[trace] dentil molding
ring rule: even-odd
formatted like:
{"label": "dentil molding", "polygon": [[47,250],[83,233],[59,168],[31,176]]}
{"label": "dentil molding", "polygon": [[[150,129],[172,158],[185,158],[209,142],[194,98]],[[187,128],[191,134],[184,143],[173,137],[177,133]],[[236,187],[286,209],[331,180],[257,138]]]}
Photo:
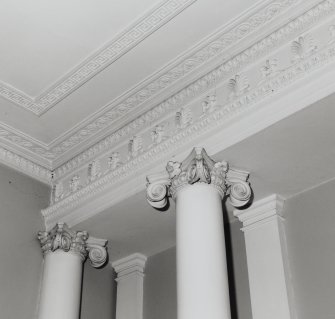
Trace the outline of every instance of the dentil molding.
{"label": "dentil molding", "polygon": [[104,69],[127,52],[136,46],[151,34],[176,16],[197,0],[165,0],[147,13],[118,35],[108,44],[99,50],[84,61],[76,68],[47,90],[35,98],[31,97],[7,84],[0,82],[0,96],[22,107],[38,116],[42,115],[49,109]]}

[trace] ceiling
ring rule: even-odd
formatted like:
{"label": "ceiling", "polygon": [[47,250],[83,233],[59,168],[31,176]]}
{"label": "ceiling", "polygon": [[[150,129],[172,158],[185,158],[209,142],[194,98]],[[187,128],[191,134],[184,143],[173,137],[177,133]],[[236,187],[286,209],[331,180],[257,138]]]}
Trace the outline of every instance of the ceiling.
{"label": "ceiling", "polygon": [[[258,200],[275,193],[288,198],[335,178],[335,136],[334,132],[335,112],[335,95],[332,95],[297,113],[228,148],[217,154],[210,154],[216,161],[225,160],[237,167],[250,171],[250,181],[255,196],[254,201]],[[115,260],[138,251],[148,255],[152,255],[175,245],[175,206],[173,200],[168,211],[161,212],[154,209],[146,202],[144,186],[143,190],[130,198],[75,226],[76,229],[86,229],[90,232],[109,239],[111,260]],[[232,208],[227,201],[226,206],[228,213],[227,218],[232,222],[236,220],[232,213]]]}

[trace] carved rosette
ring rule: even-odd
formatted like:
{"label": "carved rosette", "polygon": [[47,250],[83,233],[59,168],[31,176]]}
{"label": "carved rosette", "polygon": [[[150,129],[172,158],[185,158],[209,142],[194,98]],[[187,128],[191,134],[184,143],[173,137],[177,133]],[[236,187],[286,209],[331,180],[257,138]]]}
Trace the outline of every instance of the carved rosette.
{"label": "carved rosette", "polygon": [[107,240],[90,237],[86,231],[73,231],[64,223],[58,223],[49,231],[40,231],[38,234],[38,239],[40,242],[41,248],[44,255],[57,250],[63,250],[61,251],[77,254],[85,261],[87,256],[93,267],[100,267],[105,264],[107,257]]}
{"label": "carved rosette", "polygon": [[191,153],[182,163],[175,161],[169,161],[166,167],[166,171],[160,174],[152,175],[147,177],[147,200],[154,208],[163,208],[166,206],[168,197],[171,196],[174,200],[179,190],[187,185],[191,185],[197,183],[203,183],[208,184],[216,188],[219,192],[222,198],[227,195],[234,207],[241,207],[245,205],[251,200],[252,191],[248,181],[249,173],[229,167],[228,163],[223,161],[217,163],[209,157],[203,148],[194,148]]}

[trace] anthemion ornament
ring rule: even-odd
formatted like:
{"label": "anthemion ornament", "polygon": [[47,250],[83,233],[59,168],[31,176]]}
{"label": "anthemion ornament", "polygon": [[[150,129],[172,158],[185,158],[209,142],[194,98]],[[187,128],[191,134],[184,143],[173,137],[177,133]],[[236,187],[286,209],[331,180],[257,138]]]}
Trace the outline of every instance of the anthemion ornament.
{"label": "anthemion ornament", "polygon": [[129,141],[128,148],[128,158],[131,159],[138,156],[139,154],[143,152],[143,148],[142,143],[143,145],[143,140],[141,136],[133,136],[133,138]]}
{"label": "anthemion ornament", "polygon": [[169,137],[165,135],[165,126],[168,124],[158,124],[160,125],[156,125],[151,132],[151,138],[152,142],[149,147],[149,148],[153,147],[157,145],[168,138]]}
{"label": "anthemion ornament", "polygon": [[54,203],[60,200],[64,197],[64,190],[63,183],[60,181],[53,185],[52,190],[51,202]]}
{"label": "anthemion ornament", "polygon": [[199,183],[209,184],[217,189],[222,198],[226,196],[229,197],[231,204],[235,207],[242,207],[249,203],[252,197],[252,191],[248,181],[249,173],[244,171],[229,167],[228,163],[224,161],[216,162],[209,157],[203,148],[198,147],[193,149],[191,153],[183,162],[169,161],[166,167],[166,171],[161,173],[151,175],[147,177],[147,199],[151,206],[160,209],[166,206],[170,196],[175,199],[178,190],[188,185]]}
{"label": "anthemion ornament", "polygon": [[106,263],[107,259],[107,240],[92,237],[85,231],[75,231],[69,228],[66,223],[59,222],[49,231],[40,231],[38,234],[38,239],[40,242],[41,248],[44,255],[55,251],[60,250],[77,254],[84,260],[88,257],[93,267],[100,267]]}
{"label": "anthemion ornament", "polygon": [[227,85],[227,88],[229,92],[228,98],[230,99],[228,100],[233,100],[233,99],[242,95],[247,92],[250,88],[250,86],[248,80],[246,76],[242,74],[236,74],[234,78],[230,79]]}
{"label": "anthemion ornament", "polygon": [[192,117],[192,113],[190,107],[186,106],[188,107],[183,107],[178,111],[176,113],[175,118],[175,122],[177,129],[183,129],[192,124],[193,120]]}
{"label": "anthemion ornament", "polygon": [[73,176],[69,183],[70,194],[71,193],[78,191],[82,186],[80,184],[80,176],[78,175],[74,175],[76,176]]}
{"label": "anthemion ornament", "polygon": [[292,62],[296,62],[299,61],[312,54],[316,51],[317,47],[314,43],[314,40],[311,35],[308,34],[304,36],[301,36],[296,40],[292,42],[291,47],[291,51],[293,55],[292,60]]}
{"label": "anthemion ornament", "polygon": [[93,162],[89,164],[88,169],[88,183],[92,182],[101,176],[101,167],[100,160],[94,160]]}
{"label": "anthemion ornament", "polygon": [[215,94],[211,94],[213,95],[209,95],[204,99],[201,104],[202,108],[202,116],[208,115],[209,114],[215,111],[218,107],[217,102],[217,98]]}
{"label": "anthemion ornament", "polygon": [[107,166],[108,164],[108,170],[114,170],[121,166],[122,165],[120,153],[118,152],[113,152],[108,159]]}
{"label": "anthemion ornament", "polygon": [[278,63],[277,59],[273,58],[271,59],[267,59],[265,62],[265,63],[260,69],[263,79],[264,80],[269,78],[278,74]]}
{"label": "anthemion ornament", "polygon": [[330,34],[331,40],[330,38],[329,44],[331,44],[335,42],[335,25],[330,25],[328,29],[328,30]]}

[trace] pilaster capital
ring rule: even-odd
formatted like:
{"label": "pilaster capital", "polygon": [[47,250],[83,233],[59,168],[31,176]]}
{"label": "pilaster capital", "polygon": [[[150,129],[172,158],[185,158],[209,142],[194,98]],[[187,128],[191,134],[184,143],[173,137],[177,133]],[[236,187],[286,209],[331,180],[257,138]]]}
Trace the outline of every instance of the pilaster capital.
{"label": "pilaster capital", "polygon": [[147,200],[154,208],[164,208],[167,203],[167,198],[170,196],[175,199],[179,190],[185,186],[197,183],[203,183],[208,184],[216,188],[219,192],[222,198],[228,194],[233,207],[240,207],[245,205],[250,201],[252,192],[250,185],[248,181],[249,173],[229,167],[228,163],[224,161],[216,162],[208,156],[204,148],[197,147],[193,149],[189,156],[183,162],[169,161],[166,167],[166,172],[147,176]]}
{"label": "pilaster capital", "polygon": [[233,211],[234,216],[238,218],[243,224],[242,230],[245,231],[256,227],[268,221],[273,220],[273,218],[278,218],[282,219],[282,211],[284,204],[284,198],[276,194],[274,194],[255,202],[251,207],[243,211],[237,209]]}
{"label": "pilaster capital", "polygon": [[76,254],[80,256],[84,262],[88,256],[93,267],[97,268],[105,264],[107,257],[107,240],[103,239],[99,239],[92,237],[85,231],[74,231],[68,227],[66,223],[59,222],[49,231],[42,231],[38,232],[38,239],[40,242],[41,248],[44,255],[59,250]]}
{"label": "pilaster capital", "polygon": [[142,277],[144,276],[144,269],[147,259],[147,257],[142,254],[138,253],[136,253],[123,258],[116,261],[111,264],[118,276],[117,281],[118,281],[122,278],[129,275],[134,274],[138,275]]}

